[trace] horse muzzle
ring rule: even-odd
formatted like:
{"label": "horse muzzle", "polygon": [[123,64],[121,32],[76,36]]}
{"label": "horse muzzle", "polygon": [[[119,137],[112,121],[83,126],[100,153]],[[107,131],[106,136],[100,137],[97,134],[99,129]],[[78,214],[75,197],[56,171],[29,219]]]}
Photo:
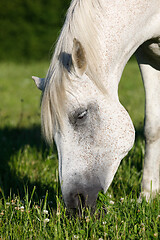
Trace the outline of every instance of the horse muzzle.
{"label": "horse muzzle", "polygon": [[62,194],[66,207],[70,209],[76,209],[76,208],[80,209],[84,207],[93,207],[95,206],[98,194],[98,192],[102,190],[102,186],[101,188],[100,184],[94,184],[93,182],[89,184],[77,183],[77,182],[73,184],[73,182],[69,182],[65,187],[63,184],[62,189]]}

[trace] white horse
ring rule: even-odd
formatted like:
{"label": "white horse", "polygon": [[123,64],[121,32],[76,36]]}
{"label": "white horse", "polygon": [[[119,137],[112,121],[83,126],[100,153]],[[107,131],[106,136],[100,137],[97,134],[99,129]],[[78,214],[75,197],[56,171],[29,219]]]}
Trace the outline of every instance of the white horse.
{"label": "white horse", "polygon": [[65,22],[56,46],[49,70],[45,79],[41,79],[37,77],[33,77],[38,87],[43,91],[42,98],[42,110],[41,117],[43,134],[51,145],[54,139],[57,146],[59,161],[59,175],[63,198],[67,207],[72,208],[77,208],[79,204],[93,206],[100,190],[106,192],[111,183],[121,161],[127,154],[134,144],[135,134],[134,128],[131,120],[127,112],[119,101],[118,94],[118,85],[124,68],[128,60],[135,52],[141,71],[145,89],[146,97],[145,120],[145,127],[146,149],[142,185],[142,194],[148,199],[151,193],[153,195],[160,190],[159,176],[160,154],[160,0],[73,0],[68,11]]}

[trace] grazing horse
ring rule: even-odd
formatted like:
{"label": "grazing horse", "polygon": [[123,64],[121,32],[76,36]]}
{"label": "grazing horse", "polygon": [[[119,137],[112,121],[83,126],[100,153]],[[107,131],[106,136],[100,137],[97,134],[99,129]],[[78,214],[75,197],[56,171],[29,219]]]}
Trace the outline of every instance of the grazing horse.
{"label": "grazing horse", "polygon": [[118,94],[118,86],[124,67],[131,56],[135,53],[140,67],[145,89],[146,98],[145,111],[145,131],[146,146],[145,159],[142,184],[142,193],[147,199],[152,195],[159,191],[160,139],[160,0],[73,0],[66,15],[66,19],[56,46],[47,75],[45,79],[41,79],[37,77],[33,77],[38,88],[42,90],[41,117],[43,133],[47,141],[52,144],[54,138],[57,147],[59,162],[59,175],[63,198],[65,203],[68,208],[76,208],[82,203],[83,206],[93,206],[96,201],[99,190],[106,192],[111,183],[121,161],[127,154],[134,144],[135,134],[134,128],[131,120],[127,112],[119,101]]}

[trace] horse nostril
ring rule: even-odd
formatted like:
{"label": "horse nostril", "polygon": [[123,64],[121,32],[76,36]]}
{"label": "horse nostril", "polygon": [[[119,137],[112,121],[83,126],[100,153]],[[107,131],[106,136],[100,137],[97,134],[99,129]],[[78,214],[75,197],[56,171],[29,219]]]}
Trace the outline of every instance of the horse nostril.
{"label": "horse nostril", "polygon": [[77,206],[78,204],[78,208],[84,208],[86,205],[86,200],[87,200],[84,196],[83,194],[76,194],[75,197],[77,200],[78,202]]}
{"label": "horse nostril", "polygon": [[[75,183],[73,186],[71,185],[74,183],[70,184],[69,183],[69,189],[67,184],[67,187],[63,185],[62,192],[63,198],[65,203],[67,207],[71,209],[76,208],[83,209],[81,208],[91,207],[95,206],[98,193],[101,189],[101,186],[96,184],[92,183],[91,187],[90,185],[89,187],[83,184],[80,184]],[[76,188],[75,185],[75,184],[76,184]]]}

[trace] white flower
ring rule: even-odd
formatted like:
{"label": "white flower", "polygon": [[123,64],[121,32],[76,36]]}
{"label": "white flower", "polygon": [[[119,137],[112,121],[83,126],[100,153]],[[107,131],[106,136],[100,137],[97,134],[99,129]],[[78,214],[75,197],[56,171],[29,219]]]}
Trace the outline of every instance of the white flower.
{"label": "white flower", "polygon": [[19,207],[15,207],[15,210],[19,210],[20,208]]}
{"label": "white flower", "polygon": [[87,223],[90,222],[89,216],[86,216],[85,218]]}
{"label": "white flower", "polygon": [[43,214],[48,214],[48,210],[43,210]]}
{"label": "white flower", "polygon": [[50,221],[47,217],[45,220],[44,218],[44,222],[45,224],[49,222]]}
{"label": "white flower", "polygon": [[73,237],[74,239],[78,239],[80,237],[75,235]]}
{"label": "white flower", "polygon": [[109,203],[113,205],[114,204],[114,200],[113,202],[111,199]]}
{"label": "white flower", "polygon": [[123,196],[121,199],[120,197],[120,201],[123,202],[124,200]]}
{"label": "white flower", "polygon": [[21,212],[24,212],[24,206],[21,206],[20,208]]}

